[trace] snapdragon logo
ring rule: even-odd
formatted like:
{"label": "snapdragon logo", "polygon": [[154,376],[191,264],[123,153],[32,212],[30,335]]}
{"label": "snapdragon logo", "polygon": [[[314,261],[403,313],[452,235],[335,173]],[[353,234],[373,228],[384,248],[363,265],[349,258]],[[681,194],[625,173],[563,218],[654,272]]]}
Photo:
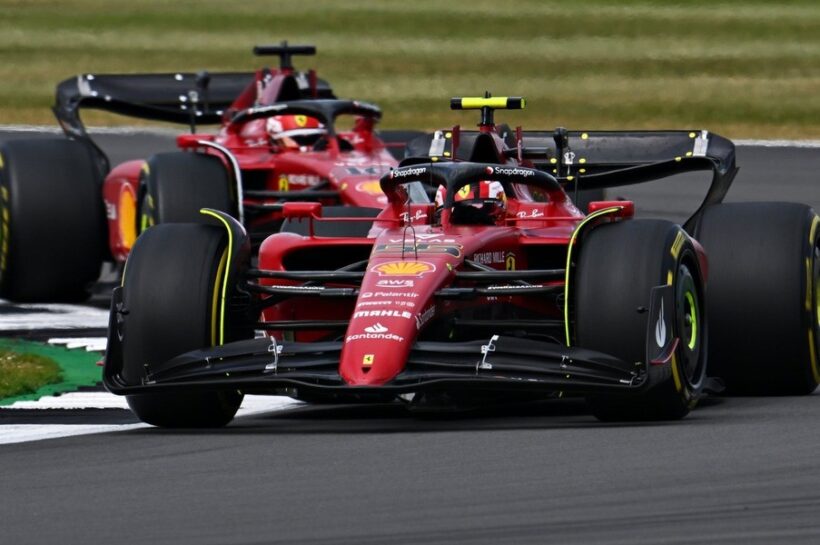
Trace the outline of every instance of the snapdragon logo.
{"label": "snapdragon logo", "polygon": [[421,175],[426,173],[427,169],[424,167],[417,167],[415,168],[409,168],[397,170],[393,170],[391,173],[391,178],[400,178]]}
{"label": "snapdragon logo", "polygon": [[487,174],[498,174],[506,176],[513,176],[525,178],[530,177],[535,175],[534,171],[528,169],[524,169],[516,167],[512,168],[500,167],[487,167]]}

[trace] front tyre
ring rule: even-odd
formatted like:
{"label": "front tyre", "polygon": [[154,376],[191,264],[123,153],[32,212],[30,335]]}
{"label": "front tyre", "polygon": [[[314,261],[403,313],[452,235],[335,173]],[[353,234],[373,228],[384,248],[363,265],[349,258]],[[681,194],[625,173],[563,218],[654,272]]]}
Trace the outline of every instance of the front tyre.
{"label": "front tyre", "polygon": [[[706,370],[706,338],[703,287],[697,254],[692,242],[680,227],[670,222],[658,220],[631,220],[597,226],[583,240],[577,265],[574,291],[576,340],[578,346],[603,352],[643,367],[647,358],[647,334],[649,322],[655,327],[651,337],[677,334],[678,344],[667,363],[649,365],[646,389],[642,393],[621,396],[599,395],[588,397],[588,403],[594,415],[602,421],[639,421],[680,419],[693,408],[702,391]],[[660,315],[649,316],[652,289],[658,286],[671,286],[673,308],[662,310]]]}
{"label": "front tyre", "polygon": [[[123,286],[123,303],[127,311],[122,328],[123,380],[130,385],[140,385],[146,376],[147,368],[185,352],[218,344],[218,317],[222,282],[227,271],[227,252],[225,232],[214,226],[190,224],[159,225],[139,237],[127,261]],[[234,391],[197,391],[182,393],[157,393],[126,396],[129,407],[143,422],[162,427],[221,427],[232,420],[244,396]]]}

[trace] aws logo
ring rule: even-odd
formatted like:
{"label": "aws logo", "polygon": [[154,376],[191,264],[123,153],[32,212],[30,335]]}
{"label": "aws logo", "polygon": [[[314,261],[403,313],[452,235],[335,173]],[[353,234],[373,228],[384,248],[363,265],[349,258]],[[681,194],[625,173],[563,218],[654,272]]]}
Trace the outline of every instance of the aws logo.
{"label": "aws logo", "polygon": [[426,274],[437,270],[434,264],[422,261],[390,261],[376,266],[371,269],[380,276],[408,276],[421,277]]}

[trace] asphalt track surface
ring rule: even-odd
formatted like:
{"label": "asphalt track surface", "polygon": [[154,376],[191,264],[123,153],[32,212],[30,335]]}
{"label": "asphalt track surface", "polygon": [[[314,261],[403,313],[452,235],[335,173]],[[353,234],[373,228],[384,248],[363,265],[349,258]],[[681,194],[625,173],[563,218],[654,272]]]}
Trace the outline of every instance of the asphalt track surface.
{"label": "asphalt track surface", "polygon": [[[485,410],[479,413],[430,418],[408,415],[400,406],[305,407],[240,418],[223,430],[172,432],[153,428],[0,446],[0,543],[113,543],[282,544],[595,543],[621,544],[688,543],[820,543],[820,392],[798,398],[711,398],[681,423],[643,425],[599,425],[580,402],[564,401]],[[798,200],[820,208],[820,149],[739,148],[741,172],[727,200]],[[617,193],[640,199],[639,213],[684,218],[704,182],[685,176],[679,181]],[[102,139],[117,159],[172,145],[172,139],[110,137]],[[128,412],[44,413],[35,417],[46,422],[133,423]]]}

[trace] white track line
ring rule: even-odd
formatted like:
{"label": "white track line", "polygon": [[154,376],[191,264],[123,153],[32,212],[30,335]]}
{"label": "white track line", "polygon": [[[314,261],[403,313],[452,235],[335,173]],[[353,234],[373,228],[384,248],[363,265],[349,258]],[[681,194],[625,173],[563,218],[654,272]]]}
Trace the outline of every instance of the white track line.
{"label": "white track line", "polygon": [[763,147],[786,148],[820,148],[820,140],[754,140],[738,139],[733,141],[737,147]]}
{"label": "white track line", "polygon": [[[91,134],[131,135],[140,134],[150,134],[170,136],[175,136],[183,132],[181,129],[174,128],[131,126],[103,126],[101,127],[86,127],[87,132]],[[17,133],[34,133],[57,134],[63,134],[63,130],[60,127],[52,125],[6,125],[0,124],[0,132]]]}
{"label": "white track line", "polygon": [[22,309],[27,312],[16,312],[4,313],[0,310],[0,334],[5,330],[31,330],[50,329],[105,328],[108,324],[108,310],[86,306],[61,304],[13,304],[4,300],[0,300],[0,306],[13,306],[17,309]]}
{"label": "white track line", "polygon": [[63,345],[68,349],[74,349],[83,348],[87,351],[105,352],[107,344],[107,339],[104,337],[71,337],[63,338],[59,337],[57,338],[49,338],[47,342],[53,345]]}
{"label": "white track line", "polygon": [[1,410],[68,410],[91,409],[128,409],[125,397],[117,396],[107,392],[70,392],[55,396],[45,396],[33,401],[18,401],[10,405],[0,407]]}
{"label": "white track line", "polygon": [[[143,422],[132,424],[108,424],[104,425],[84,424],[18,424],[0,425],[0,444],[11,444],[75,436],[123,431],[151,427]],[[47,396],[35,401],[20,401],[0,409],[23,410],[71,410],[94,409],[127,409],[125,398],[105,392],[75,392],[56,396]],[[302,406],[302,402],[284,396],[246,396],[237,414],[237,418],[292,409]]]}
{"label": "white track line", "polygon": [[[108,392],[98,392],[72,392],[54,396],[45,396],[35,401],[19,401],[7,406],[0,407],[3,410],[14,410],[18,409],[33,410],[67,410],[90,409],[128,409],[125,397],[112,394]],[[237,416],[245,416],[290,408],[304,403],[285,396],[246,395]]]}
{"label": "white track line", "polygon": [[13,444],[84,435],[125,431],[147,427],[147,424],[137,423],[136,424],[86,425],[38,424],[12,424],[0,426],[0,445],[7,444]]}

